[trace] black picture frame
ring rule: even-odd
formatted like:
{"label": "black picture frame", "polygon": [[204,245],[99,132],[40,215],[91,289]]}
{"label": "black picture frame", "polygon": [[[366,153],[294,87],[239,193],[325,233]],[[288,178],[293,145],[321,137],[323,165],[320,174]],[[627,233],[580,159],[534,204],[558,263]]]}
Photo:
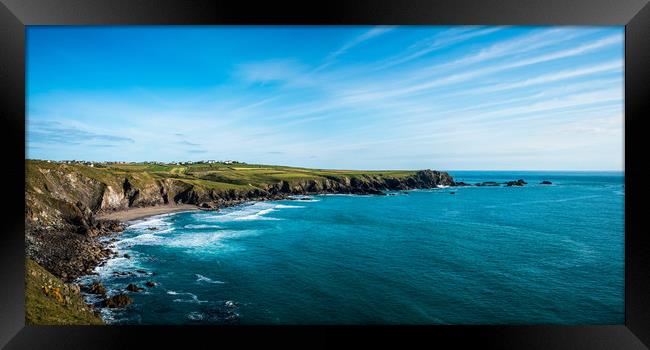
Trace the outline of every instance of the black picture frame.
{"label": "black picture frame", "polygon": [[[449,344],[455,348],[470,344],[488,348],[555,349],[643,349],[650,345],[650,248],[647,226],[644,222],[644,161],[645,111],[650,99],[650,7],[647,0],[430,0],[392,1],[388,0],[324,1],[295,3],[272,1],[256,3],[243,0],[214,1],[206,0],[0,0],[0,107],[3,172],[2,229],[0,235],[0,345],[10,349],[132,348],[180,342],[202,341],[205,347],[217,346],[226,340],[235,340],[240,344],[255,341],[275,341],[306,346],[323,345],[351,335],[381,344],[390,338],[401,342],[417,340],[427,345]],[[363,24],[427,24],[440,25],[463,24],[562,25],[625,25],[625,324],[596,326],[439,326],[413,327],[360,326],[350,327],[275,327],[221,326],[217,327],[159,326],[24,326],[24,204],[24,188],[20,185],[24,180],[25,132],[25,25],[107,25],[111,24]]]}

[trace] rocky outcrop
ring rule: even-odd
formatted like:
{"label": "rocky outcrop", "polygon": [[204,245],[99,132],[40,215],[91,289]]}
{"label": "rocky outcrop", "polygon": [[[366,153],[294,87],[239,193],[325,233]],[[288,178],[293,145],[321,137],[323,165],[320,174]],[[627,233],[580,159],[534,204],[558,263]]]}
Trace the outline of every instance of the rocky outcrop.
{"label": "rocky outcrop", "polygon": [[[430,170],[422,170],[404,178],[386,177],[375,175],[362,175],[354,177],[342,176],[327,176],[320,178],[298,181],[291,183],[283,181],[268,186],[265,190],[269,195],[291,195],[314,194],[342,193],[347,194],[366,194],[383,195],[385,191],[435,188],[439,186],[454,186],[455,184],[452,177],[445,172],[434,171]],[[263,192],[258,194],[262,196],[267,195]]]}
{"label": "rocky outcrop", "polygon": [[100,282],[96,281],[91,284],[91,285],[86,287],[85,289],[89,294],[104,295],[107,293],[106,289]]}
{"label": "rocky outcrop", "polygon": [[132,303],[132,299],[131,298],[124,294],[120,294],[113,296],[104,300],[102,304],[103,307],[112,308],[123,308],[131,304]]}
{"label": "rocky outcrop", "polygon": [[510,181],[506,182],[505,185],[510,187],[511,186],[523,186],[528,183],[526,182],[522,179],[517,179],[519,180]]}
{"label": "rocky outcrop", "polygon": [[540,182],[540,184],[545,185],[551,185],[552,183],[551,181],[543,180],[545,181]]}
{"label": "rocky outcrop", "polygon": [[133,292],[139,292],[145,289],[137,286],[138,285],[132,284],[128,284],[126,288],[124,288],[128,291]]}
{"label": "rocky outcrop", "polygon": [[26,251],[27,255],[53,274],[66,282],[69,282],[80,276],[90,274],[94,268],[102,261],[114,255],[113,252],[107,248],[94,238],[74,232],[68,232],[62,231],[56,232],[52,232],[37,230],[26,231]]}
{"label": "rocky outcrop", "polygon": [[499,186],[499,183],[497,182],[492,181],[489,181],[485,182],[477,183],[476,186]]}

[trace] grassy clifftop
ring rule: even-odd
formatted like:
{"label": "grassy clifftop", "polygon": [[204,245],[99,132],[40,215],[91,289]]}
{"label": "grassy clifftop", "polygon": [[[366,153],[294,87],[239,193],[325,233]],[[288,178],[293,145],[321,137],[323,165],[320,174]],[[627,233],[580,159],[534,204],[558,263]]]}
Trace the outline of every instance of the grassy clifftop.
{"label": "grassy clifftop", "polygon": [[190,183],[199,183],[214,189],[250,189],[251,187],[264,188],[271,184],[283,181],[309,180],[330,177],[351,178],[367,176],[402,178],[415,174],[417,171],[368,171],[312,169],[292,167],[267,165],[208,163],[185,165],[165,165],[140,163],[132,164],[117,164],[88,166],[80,164],[71,164],[49,163],[45,161],[27,160],[27,173],[36,175],[35,169],[61,170],[68,172],[76,172],[95,180],[109,184],[113,183],[117,184],[125,178],[133,179],[133,185],[141,185],[150,181],[172,179]]}

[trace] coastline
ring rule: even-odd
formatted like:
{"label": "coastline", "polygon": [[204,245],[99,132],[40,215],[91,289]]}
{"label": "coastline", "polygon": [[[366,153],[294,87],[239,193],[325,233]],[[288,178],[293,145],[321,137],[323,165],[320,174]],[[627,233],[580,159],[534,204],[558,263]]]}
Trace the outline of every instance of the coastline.
{"label": "coastline", "polygon": [[197,211],[201,209],[195,205],[189,204],[179,204],[177,205],[157,206],[129,208],[129,209],[117,211],[102,213],[95,217],[99,220],[116,220],[126,224],[130,221],[138,220],[157,215],[179,212],[190,211]]}
{"label": "coastline", "polygon": [[[212,211],[253,202],[287,199],[291,196],[321,194],[386,195],[385,191],[421,188],[434,188],[440,185],[455,185],[453,179],[446,173],[432,170],[340,173],[318,170],[280,168],[278,176],[260,179],[253,174],[267,171],[256,166],[242,165],[246,169],[220,167],[206,170],[200,164],[194,167],[203,172],[182,178],[177,177],[172,171],[177,168],[171,167],[162,173],[163,180],[153,179],[148,173],[149,168],[132,171],[125,176],[122,168],[109,166],[95,168],[80,164],[63,164],[38,161],[27,161],[25,231],[27,256],[63,282],[78,285],[81,290],[92,287],[81,283],[80,278],[95,275],[95,269],[120,254],[110,245],[132,222],[155,216],[184,212]],[[221,178],[207,180],[195,176],[221,175],[224,171],[229,175],[243,178],[249,183],[246,187]],[[105,299],[101,303],[112,302]],[[89,307],[97,307],[94,302]]]}

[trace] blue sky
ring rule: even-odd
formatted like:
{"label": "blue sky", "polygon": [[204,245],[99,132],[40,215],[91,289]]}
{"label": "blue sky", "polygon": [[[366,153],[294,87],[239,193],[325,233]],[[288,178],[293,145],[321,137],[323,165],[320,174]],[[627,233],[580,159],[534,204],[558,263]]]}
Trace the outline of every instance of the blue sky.
{"label": "blue sky", "polygon": [[370,169],[623,170],[624,56],[624,27],[543,27],[447,26],[229,27],[32,27],[27,28],[27,154],[28,158],[143,161],[152,160],[164,161],[214,159],[323,168]]}

